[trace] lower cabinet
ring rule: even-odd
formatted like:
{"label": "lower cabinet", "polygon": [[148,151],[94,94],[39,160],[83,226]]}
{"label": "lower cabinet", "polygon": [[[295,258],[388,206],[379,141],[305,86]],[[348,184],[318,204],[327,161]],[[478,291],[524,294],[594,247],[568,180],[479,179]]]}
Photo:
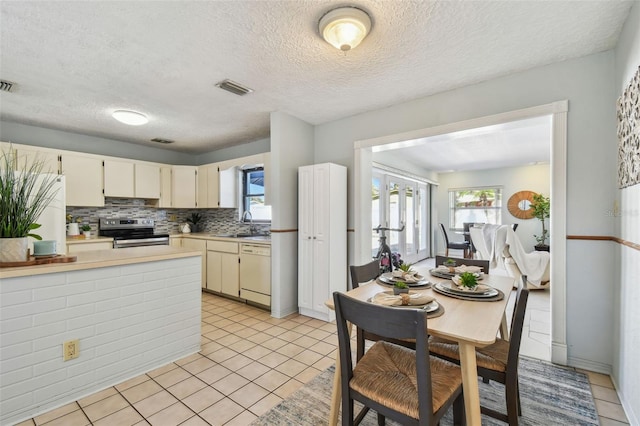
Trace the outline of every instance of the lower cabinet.
{"label": "lower cabinet", "polygon": [[220,241],[207,241],[207,280],[206,289],[238,298],[240,295],[239,272],[239,244],[234,242]]}
{"label": "lower cabinet", "polygon": [[[206,260],[207,250],[207,246],[206,248],[207,241],[201,239],[189,238],[182,237],[182,247],[187,249],[198,250],[202,252],[202,288],[206,288],[207,278],[207,264]],[[170,244],[174,245],[172,241],[176,238],[170,240]]]}

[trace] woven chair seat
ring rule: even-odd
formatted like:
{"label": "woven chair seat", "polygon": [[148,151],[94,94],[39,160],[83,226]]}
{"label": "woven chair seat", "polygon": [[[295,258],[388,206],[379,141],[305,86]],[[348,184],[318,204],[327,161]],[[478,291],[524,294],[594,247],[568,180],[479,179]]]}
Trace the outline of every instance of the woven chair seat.
{"label": "woven chair seat", "polygon": [[[499,338],[494,344],[481,348],[476,348],[476,361],[478,366],[483,368],[501,372],[506,372],[509,347],[509,342]],[[429,352],[453,359],[459,360],[459,354],[458,343],[432,336],[429,340]]]}
{"label": "woven chair seat", "polygon": [[[383,341],[378,341],[367,351],[365,356],[356,365],[353,371],[353,377],[349,384],[352,389],[370,399],[407,415],[415,419],[419,419],[418,394],[416,375],[415,351]],[[430,356],[430,363],[432,383],[432,397],[434,413],[441,408],[460,385],[462,381],[460,367],[449,362]]]}

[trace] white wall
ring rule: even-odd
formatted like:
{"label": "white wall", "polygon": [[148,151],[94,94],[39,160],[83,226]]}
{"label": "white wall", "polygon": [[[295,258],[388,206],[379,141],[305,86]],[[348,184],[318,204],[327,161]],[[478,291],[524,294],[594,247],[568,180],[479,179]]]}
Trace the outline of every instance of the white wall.
{"label": "white wall", "polygon": [[196,155],[197,166],[198,165],[208,164],[232,159],[268,152],[270,151],[270,138],[267,138],[243,144],[220,149],[204,154]]}
{"label": "white wall", "polygon": [[[349,228],[354,227],[353,184],[354,141],[382,137],[550,103],[566,99],[569,101],[567,154],[567,235],[613,235],[615,219],[606,215],[606,209],[613,205],[616,193],[610,189],[614,186],[617,154],[613,147],[616,142],[613,80],[614,81],[613,51],[593,55],[537,68],[390,107],[316,126],[315,133],[315,162],[320,163],[329,161],[347,165],[349,169]],[[591,281],[585,283],[575,274],[576,270],[597,276],[602,272],[614,277],[617,267],[614,262],[585,262],[581,254],[588,247],[594,257],[607,260],[611,248],[604,243],[592,248],[588,242],[576,241],[568,246],[566,294],[568,300],[579,295],[602,301],[596,311],[573,305],[567,305],[567,332],[568,354],[570,361],[587,360],[590,368],[609,372],[613,363],[612,349],[603,344],[593,345],[593,336],[607,336],[613,333],[613,319],[610,314],[614,303],[605,296],[611,292],[599,282]],[[588,330],[590,337],[584,338],[583,330]]]}
{"label": "white wall", "polygon": [[[448,230],[449,226],[449,205],[448,190],[455,188],[495,186],[502,186],[502,224],[509,224],[517,223],[519,226],[516,232],[526,251],[532,251],[536,242],[534,235],[540,235],[541,231],[540,221],[536,219],[524,220],[516,218],[510,214],[507,208],[508,199],[516,192],[524,190],[529,190],[549,196],[550,192],[550,165],[533,165],[520,167],[448,173],[439,174],[439,185],[436,190],[436,203],[438,211],[437,223],[443,223]],[[443,254],[445,249],[443,239],[440,232],[436,232],[438,253]],[[448,232],[450,240],[463,241],[463,236]]]}
{"label": "white wall", "polygon": [[303,121],[284,113],[274,111],[271,115],[271,151],[272,225],[271,247],[272,259],[272,316],[283,317],[298,310],[297,292],[297,261],[298,255],[297,251],[298,173],[298,166],[313,164],[313,126]]}
{"label": "white wall", "polygon": [[[616,320],[614,351],[614,363],[613,378],[620,395],[621,400],[631,424],[640,424],[640,367],[638,362],[640,342],[640,288],[637,283],[640,272],[640,251],[626,246],[618,246],[616,263],[620,265],[616,285],[614,309],[613,314]],[[615,52],[615,88],[616,96],[620,95],[640,66],[640,4],[636,3],[633,7],[624,27]],[[617,191],[620,209],[613,212],[617,226],[616,235],[625,240],[640,245],[640,184]]]}

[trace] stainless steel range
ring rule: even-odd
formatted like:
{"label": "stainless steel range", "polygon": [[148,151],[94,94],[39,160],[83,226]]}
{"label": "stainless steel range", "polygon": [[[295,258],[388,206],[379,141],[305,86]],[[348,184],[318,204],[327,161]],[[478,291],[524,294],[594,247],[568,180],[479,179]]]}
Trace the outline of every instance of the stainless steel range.
{"label": "stainless steel range", "polygon": [[169,245],[169,234],[154,234],[154,227],[155,224],[153,219],[105,218],[101,218],[99,222],[99,235],[114,238],[113,249],[120,248],[135,247],[157,245]]}

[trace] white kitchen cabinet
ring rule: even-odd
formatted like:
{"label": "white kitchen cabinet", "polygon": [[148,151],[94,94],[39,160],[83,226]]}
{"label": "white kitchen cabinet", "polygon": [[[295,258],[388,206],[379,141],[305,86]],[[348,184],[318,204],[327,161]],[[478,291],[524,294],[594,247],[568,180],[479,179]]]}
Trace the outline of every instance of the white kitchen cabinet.
{"label": "white kitchen cabinet", "polygon": [[223,241],[207,241],[207,289],[237,298],[240,294],[239,265],[239,243]]}
{"label": "white kitchen cabinet", "polygon": [[219,207],[218,202],[219,185],[218,172],[218,168],[217,164],[211,164],[198,167],[198,208],[215,208]]}
{"label": "white kitchen cabinet", "polygon": [[112,160],[104,160],[104,196],[109,197],[133,198],[135,196],[134,175],[134,163],[132,162]]}
{"label": "white kitchen cabinet", "polygon": [[346,188],[347,184],[346,167],[334,164],[327,163],[315,165],[299,167],[298,198],[298,300],[300,314],[328,321],[335,319],[335,314],[325,306],[324,302],[332,297],[333,291],[347,291],[347,265]]}
{"label": "white kitchen cabinet", "polygon": [[202,271],[201,284],[202,288],[206,288],[207,272],[207,263],[206,259],[207,253],[206,240],[197,239],[193,238],[188,238],[184,237],[181,238],[182,242],[181,246],[188,249],[201,251],[202,255]]}
{"label": "white kitchen cabinet", "polygon": [[161,187],[160,166],[151,164],[136,162],[134,170],[134,189],[136,198],[153,199],[160,199]]}
{"label": "white kitchen cabinet", "polygon": [[171,187],[172,203],[172,208],[193,208],[197,207],[197,167],[193,166],[172,166],[172,170],[171,179],[172,183]]}
{"label": "white kitchen cabinet", "polygon": [[35,159],[43,163],[42,173],[59,174],[59,163],[60,157],[59,153],[53,150],[41,149],[19,145],[16,148],[18,159],[21,168],[26,162],[28,168]]}
{"label": "white kitchen cabinet", "polygon": [[77,155],[66,153],[61,154],[61,169],[62,173],[65,177],[66,187],[65,191],[66,195],[66,206],[104,207],[103,180],[103,171],[102,160],[98,157]]}
{"label": "white kitchen cabinet", "polygon": [[238,166],[233,166],[224,169],[220,166],[218,175],[219,181],[219,192],[218,196],[219,198],[218,206],[222,208],[238,208]]}
{"label": "white kitchen cabinet", "polygon": [[161,166],[160,169],[160,192],[159,207],[164,208],[172,208],[172,166]]}

